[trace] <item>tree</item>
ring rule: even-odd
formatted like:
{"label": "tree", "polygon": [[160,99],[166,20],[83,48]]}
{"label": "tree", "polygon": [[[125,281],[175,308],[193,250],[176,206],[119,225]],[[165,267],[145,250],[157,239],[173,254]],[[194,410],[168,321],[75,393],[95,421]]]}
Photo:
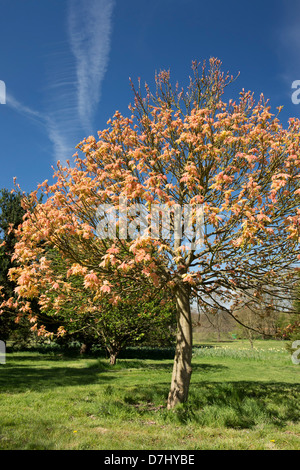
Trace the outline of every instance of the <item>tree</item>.
{"label": "tree", "polygon": [[[109,355],[111,365],[114,365],[119,354],[127,346],[136,344],[144,339],[150,338],[151,333],[155,329],[156,344],[173,340],[174,313],[175,307],[170,291],[161,292],[152,285],[148,285],[148,290],[143,289],[143,297],[123,282],[119,300],[114,302],[105,292],[97,292],[94,275],[86,276],[87,270],[77,265],[70,265],[67,260],[62,258],[59,252],[43,242],[39,244],[39,252],[34,264],[30,262],[30,269],[26,274],[27,289],[24,302],[22,290],[22,301],[15,303],[22,313],[26,309],[30,316],[30,320],[33,324],[31,330],[40,335],[56,337],[65,341],[72,339],[82,339],[87,347],[96,344],[104,346]],[[22,276],[25,272],[24,265],[20,265],[11,270],[11,277],[22,282]],[[39,308],[38,315],[31,305],[31,301],[37,302]],[[18,285],[15,290],[21,292],[22,286]]]}
{"label": "tree", "polygon": [[111,365],[115,364],[120,352],[127,347],[140,343],[144,340],[150,339],[151,334],[154,330],[156,344],[160,344],[174,341],[173,329],[175,305],[170,292],[161,292],[150,285],[143,292],[143,297],[137,292],[129,288],[126,295],[124,283],[121,290],[122,296],[117,302],[113,302],[109,296],[97,293],[89,284],[89,280],[85,279],[78,267],[68,265],[56,250],[47,249],[45,253],[52,263],[47,267],[47,280],[45,284],[45,275],[40,272],[34,274],[34,283],[39,289],[40,306],[41,312],[54,319],[55,325],[60,324],[59,335],[63,336],[66,331],[68,336],[86,338],[90,345],[95,344],[102,345],[108,353]]}
{"label": "tree", "polygon": [[281,293],[275,290],[269,290],[267,294],[262,288],[260,295],[256,295],[255,300],[247,298],[240,300],[240,304],[235,307],[235,318],[240,320],[241,332],[244,333],[249,340],[252,347],[254,338],[261,337],[265,339],[273,337],[277,335],[280,324],[284,318],[290,316],[289,314],[285,314],[283,313],[286,307],[290,305],[290,300],[293,296],[292,292],[289,297],[286,293]]}
{"label": "tree", "polygon": [[1,189],[0,192],[0,237],[1,242],[0,259],[0,284],[4,286],[6,290],[12,292],[13,287],[7,276],[9,268],[12,266],[11,259],[14,249],[14,245],[16,241],[14,230],[23,222],[23,216],[25,212],[21,205],[22,194],[20,192],[10,191],[6,189]]}
{"label": "tree", "polygon": [[300,337],[300,319],[299,315],[300,311],[300,290],[299,275],[298,271],[298,281],[295,287],[295,300],[294,298],[295,315],[292,315],[288,320],[286,317],[282,318],[281,317],[280,328],[278,328],[277,336],[282,339],[292,341],[286,348],[293,354],[293,345],[294,341],[299,341]]}
{"label": "tree", "polygon": [[138,344],[149,337],[154,332],[156,344],[164,344],[166,340],[172,341],[173,337],[172,328],[174,308],[170,301],[164,305],[160,302],[138,302],[138,298],[135,306],[130,302],[115,306],[108,303],[103,306],[103,312],[99,317],[99,323],[97,326],[98,333],[109,355],[111,365],[115,364],[117,358],[120,352],[128,346]]}
{"label": "tree", "polygon": [[[9,269],[15,265],[11,260],[14,251],[14,247],[16,240],[14,231],[23,221],[23,216],[25,212],[21,205],[22,193],[14,190],[12,191],[5,188],[0,190],[0,287],[1,297],[7,300],[13,295],[13,292],[16,284],[9,279],[8,276]],[[28,324],[23,325],[22,329],[21,325],[15,323],[15,316],[12,309],[8,308],[0,316],[0,339],[6,341],[15,330],[23,331],[24,335],[27,336],[29,332]]]}
{"label": "tree", "polygon": [[[177,307],[177,335],[173,372],[168,400],[168,409],[187,400],[192,370],[192,337],[191,300],[196,300],[202,305],[230,310],[241,294],[255,299],[261,292],[292,285],[295,280],[294,266],[299,260],[299,230],[300,158],[299,154],[300,124],[299,119],[290,119],[285,130],[276,115],[272,114],[270,107],[262,95],[256,104],[252,93],[243,91],[236,101],[223,102],[225,89],[233,79],[222,72],[220,61],[211,58],[208,69],[193,62],[193,74],[186,92],[171,83],[170,72],[162,71],[156,77],[156,92],[152,93],[146,84],[146,97],[142,96],[141,87],[134,90],[134,104],[130,107],[131,117],[123,117],[118,111],[108,123],[108,128],[98,133],[98,140],[92,135],[79,144],[73,165],[64,167],[59,163],[55,174],[56,182],[49,187],[47,180],[39,187],[47,196],[46,202],[38,205],[33,213],[29,212],[21,230],[15,256],[24,268],[18,276],[19,295],[33,295],[34,287],[30,282],[29,270],[40,268],[37,259],[40,240],[46,240],[58,249],[66,259],[85,270],[85,280],[97,288],[97,292],[107,292],[116,303],[123,287],[141,292],[150,282],[159,289],[169,288],[173,290]],[[105,239],[101,214],[108,215],[112,218]],[[199,224],[203,230],[202,245],[199,233]],[[154,218],[157,212],[161,215],[160,223]],[[201,226],[201,209],[205,220]]]}

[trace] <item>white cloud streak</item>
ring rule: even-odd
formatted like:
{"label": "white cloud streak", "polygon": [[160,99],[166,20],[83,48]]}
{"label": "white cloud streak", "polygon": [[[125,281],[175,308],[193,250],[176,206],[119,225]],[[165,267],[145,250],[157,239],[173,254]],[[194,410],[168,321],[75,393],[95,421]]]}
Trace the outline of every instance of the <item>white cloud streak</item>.
{"label": "white cloud streak", "polygon": [[98,103],[100,99],[101,89],[101,84],[106,72],[109,58],[111,30],[111,20],[114,4],[114,0],[71,0],[70,5],[68,21],[68,30],[71,49],[76,60],[77,88],[77,105],[79,118],[85,128],[88,129],[92,127],[92,121]]}
{"label": "white cloud streak", "polygon": [[18,101],[13,95],[7,93],[6,98],[6,104],[17,112],[22,115],[30,118],[39,123],[40,123],[45,120],[44,116],[38,111],[34,110]]}
{"label": "white cloud streak", "polygon": [[[33,121],[37,125],[41,127],[43,131],[47,134],[54,147],[54,154],[58,159],[62,156],[72,156],[75,151],[74,146],[71,146],[68,140],[68,136],[64,136],[60,131],[57,126],[56,122],[50,117],[32,108],[25,105],[16,99],[12,94],[8,94],[6,98],[6,104],[12,109],[19,114]],[[64,162],[67,158],[63,158]]]}
{"label": "white cloud streak", "polygon": [[300,78],[300,31],[299,22],[300,6],[298,1],[290,0],[283,9],[282,14],[281,25],[276,35],[277,43],[277,50],[279,63],[281,64],[282,70],[281,77],[283,81],[290,87],[293,81]]}
{"label": "white cloud streak", "polygon": [[112,14],[115,0],[69,0],[68,7],[67,28],[69,48],[72,54],[72,58],[65,56],[66,52],[55,61],[60,65],[55,68],[55,75],[50,87],[53,94],[49,110],[49,136],[54,145],[55,157],[63,162],[73,155],[78,140],[93,133],[93,120],[99,104],[101,95],[101,87],[108,65],[112,24]]}
{"label": "white cloud streak", "polygon": [[101,96],[101,87],[108,65],[114,0],[69,0],[67,18],[67,44],[59,44],[58,52],[53,52],[48,58],[48,85],[46,89],[46,109],[44,113],[35,110],[21,103],[11,95],[7,95],[7,104],[17,112],[31,119],[37,124],[42,125],[52,143],[54,152],[54,161],[60,160],[63,165],[76,151],[75,147],[81,139],[93,133],[93,122]]}

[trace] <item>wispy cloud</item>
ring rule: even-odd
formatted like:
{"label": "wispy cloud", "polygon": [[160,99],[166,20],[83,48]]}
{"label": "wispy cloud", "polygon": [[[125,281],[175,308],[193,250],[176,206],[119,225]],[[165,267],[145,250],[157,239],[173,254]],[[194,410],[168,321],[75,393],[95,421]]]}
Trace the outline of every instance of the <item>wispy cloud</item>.
{"label": "wispy cloud", "polygon": [[55,159],[64,162],[74,154],[77,143],[84,137],[93,133],[93,120],[100,101],[101,87],[107,68],[109,58],[112,16],[114,0],[69,0],[67,16],[67,44],[59,45],[58,52],[53,54],[50,60],[51,64],[49,77],[48,134],[54,146]]}
{"label": "wispy cloud", "polygon": [[276,34],[278,59],[282,69],[281,77],[288,87],[290,87],[292,82],[297,79],[300,79],[300,31],[299,22],[300,6],[298,0],[289,0],[282,8],[281,24]]}
{"label": "wispy cloud", "polygon": [[109,58],[112,16],[114,0],[70,0],[69,5],[68,30],[71,49],[76,61],[77,89],[77,107],[80,120],[85,129],[90,129],[92,126],[93,117],[99,101],[101,93],[101,84],[106,72]]}
{"label": "wispy cloud", "polygon": [[10,93],[6,95],[6,104],[20,114],[27,117],[32,119],[37,122],[41,124],[45,119],[45,117],[40,112],[29,107],[23,104],[19,101],[11,94]]}
{"label": "wispy cloud", "polygon": [[52,142],[54,153],[56,160],[63,156],[64,156],[63,160],[65,160],[72,155],[75,151],[74,145],[71,147],[68,137],[70,136],[61,133],[61,129],[56,126],[58,126],[57,121],[50,116],[44,114],[37,110],[25,105],[19,101],[11,94],[7,94],[6,99],[6,104],[12,109],[19,114],[23,116],[27,119],[31,120],[45,132],[51,142]]}
{"label": "wispy cloud", "polygon": [[69,0],[67,16],[67,42],[55,45],[56,49],[47,57],[48,71],[48,84],[45,88],[45,110],[41,112],[23,104],[10,94],[7,98],[7,104],[17,112],[28,118],[32,119],[35,123],[42,126],[53,146],[53,159],[64,164],[75,152],[75,147],[81,139],[93,133],[93,122],[101,96],[101,87],[108,65],[112,24],[112,14],[115,0]]}

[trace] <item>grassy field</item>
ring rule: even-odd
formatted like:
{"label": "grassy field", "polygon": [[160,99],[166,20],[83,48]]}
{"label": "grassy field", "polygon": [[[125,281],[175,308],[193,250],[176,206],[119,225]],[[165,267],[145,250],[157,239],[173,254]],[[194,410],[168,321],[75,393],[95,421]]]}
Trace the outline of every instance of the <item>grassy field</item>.
{"label": "grassy field", "polygon": [[165,405],[172,373],[172,359],[120,359],[116,366],[109,366],[106,359],[70,357],[55,353],[21,352],[7,353],[6,364],[0,364],[0,449],[53,450],[134,450],[190,450],[205,449],[300,450],[300,365],[293,364],[283,342],[271,341],[256,341],[252,350],[247,342],[238,341],[230,343],[207,344],[205,348],[194,348],[193,370],[189,402],[173,411],[168,411]]}

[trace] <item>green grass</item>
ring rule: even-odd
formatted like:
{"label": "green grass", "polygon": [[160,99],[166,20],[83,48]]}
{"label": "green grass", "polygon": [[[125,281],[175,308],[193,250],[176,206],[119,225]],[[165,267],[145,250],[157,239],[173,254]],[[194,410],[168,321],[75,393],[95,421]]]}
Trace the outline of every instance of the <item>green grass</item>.
{"label": "green grass", "polygon": [[0,449],[50,450],[55,449],[75,450],[96,449],[122,450],[143,449],[151,450],[244,449],[300,449],[300,366],[293,364],[283,342],[269,341],[256,341],[252,350],[247,342],[238,341],[230,343],[212,343],[194,350],[192,378],[188,403],[180,406],[174,411],[167,411],[166,404],[172,370],[172,359],[120,359],[115,367],[110,366],[105,359],[66,357],[57,353],[20,352],[7,354],[6,364],[0,364]]}

